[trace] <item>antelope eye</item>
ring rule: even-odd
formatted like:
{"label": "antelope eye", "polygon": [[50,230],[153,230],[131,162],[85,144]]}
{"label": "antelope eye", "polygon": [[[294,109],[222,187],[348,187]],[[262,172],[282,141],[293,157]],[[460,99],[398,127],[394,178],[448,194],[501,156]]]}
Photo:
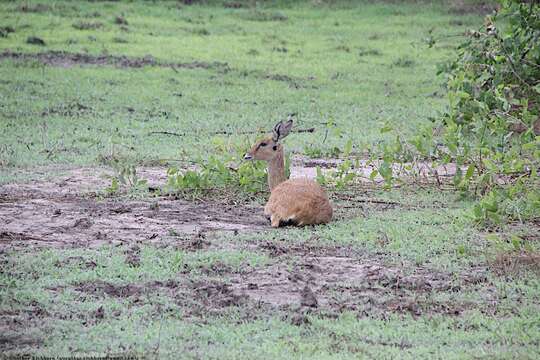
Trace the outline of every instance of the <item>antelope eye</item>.
{"label": "antelope eye", "polygon": [[264,142],[259,145],[262,147],[267,146],[267,143]]}

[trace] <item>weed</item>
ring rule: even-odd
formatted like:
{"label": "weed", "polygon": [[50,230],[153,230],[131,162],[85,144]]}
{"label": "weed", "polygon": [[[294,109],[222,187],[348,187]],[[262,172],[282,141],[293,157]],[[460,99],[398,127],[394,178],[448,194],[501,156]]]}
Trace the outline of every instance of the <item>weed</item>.
{"label": "weed", "polygon": [[[380,131],[395,133],[394,141],[385,141],[374,153],[374,157],[383,161],[374,161],[374,175],[381,175],[389,187],[396,179],[392,164],[399,164],[414,173],[419,168],[414,166],[418,160],[431,160],[434,165],[455,163],[455,172],[452,178],[453,186],[465,195],[477,199],[477,203],[472,207],[471,217],[476,224],[486,227],[499,227],[508,221],[533,221],[540,217],[540,193],[538,184],[539,152],[540,139],[535,133],[539,114],[540,92],[534,87],[539,71],[533,64],[538,62],[537,43],[531,43],[529,39],[539,32],[538,5],[527,6],[517,1],[508,1],[500,12],[504,16],[512,18],[511,25],[504,33],[499,31],[497,17],[487,17],[483,29],[469,33],[469,38],[460,48],[459,56],[448,66],[440,69],[448,75],[448,92],[449,110],[434,125],[421,128],[413,138],[407,140],[391,126],[387,126]],[[393,64],[399,66],[409,66],[408,58],[401,58]]]}
{"label": "weed", "polygon": [[238,160],[242,159],[248,147],[246,146],[235,146],[228,148],[220,141],[215,142],[216,150],[227,155],[219,156],[213,155],[204,160],[197,161],[195,165],[196,169],[190,170],[181,170],[175,167],[169,168],[167,172],[168,177],[167,188],[170,191],[194,190],[198,191],[210,188],[231,188],[252,193],[263,191],[266,186],[266,177],[265,166],[263,163],[242,161],[238,164]]}
{"label": "weed", "polygon": [[146,191],[148,187],[148,181],[139,177],[137,173],[135,165],[117,162],[115,162],[113,166],[115,171],[115,175],[111,177],[111,185],[105,189],[105,192],[110,195],[116,194],[122,187],[126,187],[128,190],[137,192],[138,191]]}
{"label": "weed", "polygon": [[400,57],[393,62],[393,66],[401,67],[406,68],[412,67],[416,65],[416,62],[412,59],[408,57]]}

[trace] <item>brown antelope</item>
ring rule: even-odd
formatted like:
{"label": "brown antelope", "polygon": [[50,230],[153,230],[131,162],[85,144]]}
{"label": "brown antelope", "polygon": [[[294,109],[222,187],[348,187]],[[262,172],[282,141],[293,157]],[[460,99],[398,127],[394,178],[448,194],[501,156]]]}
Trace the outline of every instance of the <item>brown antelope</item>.
{"label": "brown antelope", "polygon": [[243,159],[250,160],[262,160],[268,162],[268,182],[271,194],[264,210],[265,214],[270,217],[272,228],[286,225],[294,225],[298,226],[327,223],[332,219],[333,210],[325,191],[317,182],[307,179],[287,179],[285,171],[284,151],[280,141],[288,135],[294,123],[290,115],[286,122],[281,121],[274,126],[272,135],[256,142]]}

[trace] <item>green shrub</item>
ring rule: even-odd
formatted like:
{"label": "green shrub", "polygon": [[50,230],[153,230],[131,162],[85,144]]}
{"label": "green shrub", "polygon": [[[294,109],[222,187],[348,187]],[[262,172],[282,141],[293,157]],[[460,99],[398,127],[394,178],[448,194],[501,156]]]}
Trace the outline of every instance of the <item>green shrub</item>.
{"label": "green shrub", "polygon": [[472,212],[473,218],[480,224],[491,225],[514,220],[523,221],[540,217],[540,183],[537,174],[540,164],[540,3],[532,1],[527,3],[516,0],[502,0],[500,11],[486,18],[483,27],[477,31],[470,31],[465,42],[459,48],[456,59],[441,69],[440,73],[446,73],[449,105],[447,112],[431,126],[424,128],[412,139],[404,140],[397,133],[395,140],[382,144],[374,153],[373,159],[382,159],[376,171],[384,178],[389,187],[395,179],[390,164],[431,160],[435,166],[455,163],[456,169],[452,184],[466,195],[476,197],[478,201]]}

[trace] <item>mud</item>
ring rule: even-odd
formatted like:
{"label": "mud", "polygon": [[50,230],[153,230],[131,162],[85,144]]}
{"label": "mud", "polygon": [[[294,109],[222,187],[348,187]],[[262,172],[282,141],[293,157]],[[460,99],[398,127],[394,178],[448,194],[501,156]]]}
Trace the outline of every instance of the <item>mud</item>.
{"label": "mud", "polygon": [[[461,285],[449,274],[434,272],[430,269],[392,266],[384,266],[384,261],[371,260],[342,256],[310,256],[292,268],[286,264],[280,263],[239,276],[233,280],[233,288],[236,292],[248,296],[252,301],[265,303],[282,308],[296,308],[309,307],[332,312],[355,311],[366,316],[382,315],[389,312],[408,313],[415,315],[426,313],[444,313],[457,315],[468,308],[468,304],[444,303],[430,300],[430,294],[448,291],[458,291]],[[461,283],[469,280],[463,274]]]}
{"label": "mud", "polygon": [[[203,238],[208,231],[255,231],[269,229],[268,221],[263,213],[263,204],[236,199],[228,193],[215,189],[198,199],[185,199],[166,196],[152,196],[152,192],[161,189],[167,180],[166,169],[162,167],[137,168],[137,177],[147,180],[150,193],[138,198],[120,197],[107,197],[106,190],[110,185],[114,172],[108,168],[44,169],[42,175],[56,174],[53,179],[17,184],[0,185],[0,248],[30,245],[42,247],[50,246],[61,247],[97,246],[103,244],[135,244],[139,242],[174,242],[178,248],[194,250],[207,247],[210,243]],[[365,215],[366,207],[382,211],[405,206],[397,202],[373,199],[361,187],[348,191],[334,191],[329,194],[335,205],[334,221]],[[293,159],[291,178],[313,178],[315,169],[303,165],[303,159]],[[126,254],[128,264],[137,266],[137,254]],[[331,171],[336,162],[327,161],[325,171]]]}
{"label": "mud", "polygon": [[195,69],[217,69],[223,71],[228,71],[229,67],[227,63],[221,62],[206,62],[198,61],[182,63],[183,62],[162,62],[149,55],[144,57],[135,57],[104,55],[94,55],[78,53],[72,53],[56,51],[51,51],[32,54],[8,51],[0,52],[0,60],[8,59],[18,61],[36,60],[46,65],[67,68],[78,66],[102,66],[106,65],[115,66],[121,68],[141,68],[147,66],[165,67]]}
{"label": "mud", "polygon": [[[103,244],[134,244],[141,241],[145,243],[172,240],[177,243],[192,247],[202,247],[205,243],[196,235],[209,231],[250,231],[270,228],[268,221],[264,215],[262,206],[244,204],[236,205],[228,203],[207,201],[191,201],[166,197],[159,197],[148,199],[121,199],[101,198],[95,195],[111,184],[104,169],[77,169],[66,172],[68,174],[49,181],[37,181],[25,184],[13,184],[0,186],[0,249],[13,246],[66,247],[97,246]],[[151,187],[165,184],[165,169],[146,169],[139,172],[140,176],[148,180]],[[137,257],[136,252],[127,255],[129,262],[136,266]]]}
{"label": "mud", "polygon": [[[386,266],[382,260],[340,256],[309,256],[292,266],[285,263],[277,263],[254,271],[234,273],[229,271],[221,275],[229,281],[203,277],[195,280],[183,277],[166,281],[157,281],[139,284],[113,284],[98,280],[73,285],[75,290],[83,295],[98,298],[111,297],[128,299],[137,305],[152,304],[151,295],[159,294],[171,298],[182,310],[185,316],[196,317],[222,313],[233,307],[241,308],[244,315],[252,319],[266,312],[282,312],[284,316],[297,325],[305,323],[304,314],[314,313],[326,316],[337,316],[346,310],[355,313],[360,317],[385,317],[390,313],[405,314],[416,316],[435,313],[456,316],[473,307],[481,311],[491,311],[477,303],[445,302],[433,299],[444,292],[454,293],[469,285],[486,282],[485,269],[478,269],[468,274],[453,274],[438,272],[425,268],[414,268],[409,265],[399,266]],[[50,289],[57,292],[62,289]]]}

